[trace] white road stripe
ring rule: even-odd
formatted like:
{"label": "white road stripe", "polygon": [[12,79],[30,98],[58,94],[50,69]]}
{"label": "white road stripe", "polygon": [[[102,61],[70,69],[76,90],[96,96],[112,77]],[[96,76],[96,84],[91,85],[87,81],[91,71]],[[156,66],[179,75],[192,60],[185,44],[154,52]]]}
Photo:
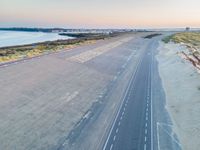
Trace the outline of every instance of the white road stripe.
{"label": "white road stripe", "polygon": [[144,144],[144,150],[146,150],[146,144]]}
{"label": "white road stripe", "polygon": [[111,143],[110,150],[112,150],[113,147],[113,143],[112,145]]}
{"label": "white road stripe", "polygon": [[116,138],[116,134],[113,139],[114,142]]}
{"label": "white road stripe", "polygon": [[119,129],[117,127],[116,132],[117,134],[119,130]]}
{"label": "white road stripe", "polygon": [[145,134],[147,134],[147,129],[145,129]]}

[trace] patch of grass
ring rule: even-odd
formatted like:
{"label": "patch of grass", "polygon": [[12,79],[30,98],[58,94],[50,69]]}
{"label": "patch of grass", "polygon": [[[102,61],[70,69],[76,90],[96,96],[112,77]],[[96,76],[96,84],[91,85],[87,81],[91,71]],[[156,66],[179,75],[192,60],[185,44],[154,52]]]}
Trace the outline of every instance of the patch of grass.
{"label": "patch of grass", "polygon": [[174,35],[169,35],[171,36],[167,36],[161,40],[165,43],[169,43],[171,40],[173,36]]}
{"label": "patch of grass", "polygon": [[151,39],[151,38],[162,35],[163,34],[156,33],[155,34],[151,34],[144,37],[145,38]]}
{"label": "patch of grass", "polygon": [[166,37],[162,40],[164,43],[168,43],[168,42],[172,41],[176,43],[182,43],[189,44],[196,47],[200,47],[200,32],[179,32],[181,33],[177,33]]}

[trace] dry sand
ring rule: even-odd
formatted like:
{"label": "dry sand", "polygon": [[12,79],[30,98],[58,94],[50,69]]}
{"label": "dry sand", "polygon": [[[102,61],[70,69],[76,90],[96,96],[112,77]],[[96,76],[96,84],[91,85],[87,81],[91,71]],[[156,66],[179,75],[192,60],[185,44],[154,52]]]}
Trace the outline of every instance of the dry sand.
{"label": "dry sand", "polygon": [[183,150],[198,150],[200,147],[200,75],[197,71],[192,65],[192,64],[185,60],[180,57],[176,52],[184,51],[185,47],[175,44],[171,43],[165,44],[161,42],[159,48],[159,52],[157,56],[157,59],[159,63],[159,71],[162,81],[166,95],[167,102],[166,107],[169,112],[172,119],[174,125],[173,128],[174,132],[176,133],[181,144]]}

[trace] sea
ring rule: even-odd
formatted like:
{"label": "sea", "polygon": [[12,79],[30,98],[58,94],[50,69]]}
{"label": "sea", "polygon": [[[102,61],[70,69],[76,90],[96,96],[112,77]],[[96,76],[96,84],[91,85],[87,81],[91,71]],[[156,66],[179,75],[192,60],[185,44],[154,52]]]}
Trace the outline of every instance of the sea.
{"label": "sea", "polygon": [[62,36],[57,33],[53,33],[35,32],[31,32],[13,31],[0,31],[0,47],[12,46],[19,45],[30,44],[40,42],[51,41],[65,39],[70,39],[73,37],[63,36]]}

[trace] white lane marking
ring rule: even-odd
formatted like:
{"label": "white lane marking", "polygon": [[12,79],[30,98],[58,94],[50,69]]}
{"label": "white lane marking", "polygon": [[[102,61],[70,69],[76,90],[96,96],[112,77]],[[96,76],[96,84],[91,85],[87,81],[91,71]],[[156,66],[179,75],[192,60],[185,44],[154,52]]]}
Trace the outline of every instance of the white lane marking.
{"label": "white lane marking", "polygon": [[144,144],[144,150],[146,150],[146,144]]}
{"label": "white lane marking", "polygon": [[119,120],[118,126],[122,125],[121,124],[121,122]]}
{"label": "white lane marking", "polygon": [[114,142],[116,138],[116,134],[113,138],[113,140]]}
{"label": "white lane marking", "polygon": [[147,141],[147,137],[145,135],[145,143]]}
{"label": "white lane marking", "polygon": [[120,120],[122,120],[123,116],[122,117],[121,115]]}
{"label": "white lane marking", "polygon": [[117,127],[116,132],[117,134],[119,130],[119,129]]}
{"label": "white lane marking", "polygon": [[178,144],[181,149],[183,149],[181,147],[181,143],[180,145],[179,141],[177,141],[173,135],[174,135],[174,133],[172,130],[171,133],[168,131],[167,131],[165,126],[171,127],[173,125],[164,123],[157,122],[157,130],[158,144],[158,149],[160,150],[160,145],[159,141],[160,143],[159,136],[159,129],[163,129],[161,130],[163,131],[170,137],[171,137],[172,140],[177,144]]}
{"label": "white lane marking", "polygon": [[146,116],[146,121],[148,121],[148,116]]}
{"label": "white lane marking", "polygon": [[145,129],[145,134],[147,134],[147,129]]}
{"label": "white lane marking", "polygon": [[147,128],[148,125],[146,121],[145,125]]}
{"label": "white lane marking", "polygon": [[112,150],[113,147],[113,143],[112,145],[111,143],[110,150]]}
{"label": "white lane marking", "polygon": [[124,107],[124,112],[126,109],[126,107]]}
{"label": "white lane marking", "polygon": [[124,110],[122,113],[122,117],[124,114]]}
{"label": "white lane marking", "polygon": [[152,54],[151,57],[152,55],[152,59],[150,60],[152,60],[150,64],[150,88],[151,86],[150,91],[150,96],[151,96],[150,100],[151,102],[150,103],[151,107],[150,105],[151,109],[151,150],[155,149],[153,147],[153,141],[154,143],[153,138],[153,119],[152,112],[153,114],[152,107],[152,87],[153,89],[152,84],[152,74],[153,74],[152,70],[153,56]]}

